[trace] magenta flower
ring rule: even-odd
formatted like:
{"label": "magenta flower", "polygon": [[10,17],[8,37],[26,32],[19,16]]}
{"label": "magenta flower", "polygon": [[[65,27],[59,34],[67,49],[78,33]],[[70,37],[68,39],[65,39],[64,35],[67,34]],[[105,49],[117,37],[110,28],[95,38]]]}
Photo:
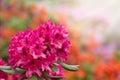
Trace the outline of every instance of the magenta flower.
{"label": "magenta flower", "polygon": [[0,59],[0,64],[1,66],[5,66],[6,64],[7,63],[3,61],[1,57]]}
{"label": "magenta flower", "polygon": [[[70,42],[68,38],[68,33],[65,28],[61,25],[56,26],[53,22],[49,21],[44,24],[39,26],[39,28],[35,30],[27,30],[24,32],[20,32],[12,38],[12,40],[9,47],[9,63],[14,69],[17,68],[22,68],[26,69],[26,73],[25,71],[26,77],[31,77],[32,75],[36,75],[40,77],[42,77],[42,73],[45,72],[47,72],[49,74],[53,74],[52,68],[52,66],[56,64],[58,65],[57,62],[59,61],[63,62],[67,60],[68,54],[69,54]],[[61,74],[55,73],[54,73],[55,75],[59,75]]]}
{"label": "magenta flower", "polygon": [[[0,80],[3,80],[1,79],[6,80],[7,80],[8,76],[6,75],[8,74],[0,70]],[[0,59],[0,66],[5,66],[6,64],[2,59],[1,57]]]}

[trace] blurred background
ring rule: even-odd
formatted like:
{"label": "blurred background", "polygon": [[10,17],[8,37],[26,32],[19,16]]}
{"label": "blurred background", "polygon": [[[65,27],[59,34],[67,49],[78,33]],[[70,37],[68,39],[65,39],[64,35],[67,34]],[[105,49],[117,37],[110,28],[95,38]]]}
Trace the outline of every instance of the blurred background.
{"label": "blurred background", "polygon": [[68,29],[70,36],[69,35],[72,45],[70,50],[70,54],[67,63],[72,64],[77,64],[81,65],[79,71],[73,72],[65,71],[66,79],[67,80],[120,80],[120,40],[119,42],[120,36],[120,31],[119,27],[120,25],[120,0],[0,0],[0,55],[6,62],[7,60],[8,46],[11,38],[19,31],[27,29],[36,29],[39,25],[44,23],[49,20],[53,20],[56,24],[62,24]]}

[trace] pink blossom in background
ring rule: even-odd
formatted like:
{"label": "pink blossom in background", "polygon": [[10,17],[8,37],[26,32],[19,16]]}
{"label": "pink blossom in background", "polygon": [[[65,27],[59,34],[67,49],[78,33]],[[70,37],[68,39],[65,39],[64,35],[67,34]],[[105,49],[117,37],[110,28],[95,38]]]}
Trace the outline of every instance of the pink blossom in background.
{"label": "pink blossom in background", "polygon": [[95,53],[103,56],[104,59],[111,59],[113,55],[113,53],[114,53],[116,49],[116,45],[113,43],[106,45],[102,45],[99,47],[95,49]]}

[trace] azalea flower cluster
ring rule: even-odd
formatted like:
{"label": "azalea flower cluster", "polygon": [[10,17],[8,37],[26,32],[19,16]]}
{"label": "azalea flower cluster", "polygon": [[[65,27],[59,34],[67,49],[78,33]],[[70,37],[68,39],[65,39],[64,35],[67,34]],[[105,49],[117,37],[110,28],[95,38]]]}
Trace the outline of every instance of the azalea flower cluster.
{"label": "azalea flower cluster", "polygon": [[[23,32],[20,32],[13,37],[9,47],[9,65],[10,65],[14,68],[12,69],[21,68],[27,70],[23,73],[27,76],[25,77],[31,77],[32,75],[36,75],[44,79],[43,73],[47,73],[48,75],[57,76],[64,76],[62,72],[63,72],[63,68],[58,63],[58,62],[62,62],[66,61],[69,53],[70,43],[68,36],[68,32],[66,30],[62,25],[58,25],[56,26],[53,22],[49,21],[44,24],[39,26],[39,28],[35,30],[27,30]],[[57,72],[51,69],[55,67],[59,68]]]}
{"label": "azalea flower cluster", "polygon": [[95,76],[96,80],[104,80],[102,79],[111,80],[120,80],[120,61],[119,61],[115,59],[112,59],[108,62],[102,62],[104,61],[99,62],[99,63],[96,67],[95,71],[95,75],[96,77]]}

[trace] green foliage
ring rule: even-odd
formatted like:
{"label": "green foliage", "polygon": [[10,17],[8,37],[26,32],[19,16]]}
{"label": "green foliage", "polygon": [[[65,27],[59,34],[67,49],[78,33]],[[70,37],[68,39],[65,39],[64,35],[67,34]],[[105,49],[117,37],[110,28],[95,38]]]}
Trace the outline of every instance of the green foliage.
{"label": "green foliage", "polygon": [[9,26],[7,27],[12,27],[18,29],[18,30],[22,30],[26,29],[28,25],[27,25],[26,21],[20,18],[16,17],[12,17],[10,21],[9,21],[7,25]]}

